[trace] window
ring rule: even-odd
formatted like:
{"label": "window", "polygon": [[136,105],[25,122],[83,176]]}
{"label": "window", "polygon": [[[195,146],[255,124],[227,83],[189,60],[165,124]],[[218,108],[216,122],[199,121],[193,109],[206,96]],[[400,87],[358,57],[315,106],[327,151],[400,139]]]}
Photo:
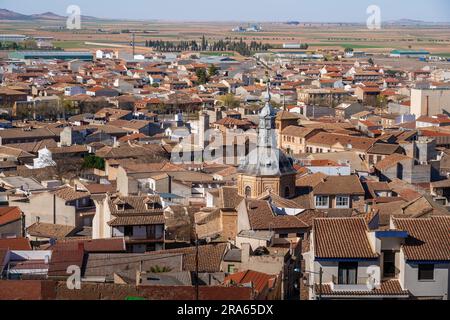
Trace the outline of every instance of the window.
{"label": "window", "polygon": [[392,251],[384,251],[383,254],[383,277],[388,278],[390,278],[395,277],[396,273],[395,260],[396,253]]}
{"label": "window", "polygon": [[328,196],[316,196],[315,206],[318,208],[328,208],[329,206],[329,200]]}
{"label": "window", "polygon": [[232,274],[233,273],[235,272],[235,265],[230,264],[229,266],[228,264],[228,273]]}
{"label": "window", "polygon": [[154,225],[148,225],[150,226],[146,226],[146,231],[147,239],[154,239],[156,236],[156,226]]}
{"label": "window", "polygon": [[281,239],[285,239],[289,237],[289,235],[287,234],[279,234],[279,238]]}
{"label": "window", "polygon": [[285,189],[285,198],[289,198],[290,196],[290,189],[291,188],[287,187]]}
{"label": "window", "polygon": [[434,280],[434,264],[419,264],[418,269],[418,280],[421,281]]}
{"label": "window", "polygon": [[124,235],[125,237],[129,237],[133,236],[133,226],[125,226],[124,229]]}
{"label": "window", "polygon": [[245,190],[245,197],[247,198],[251,198],[251,195],[252,191],[250,187],[246,187]]}
{"label": "window", "polygon": [[305,240],[305,234],[303,233],[298,233],[296,234],[297,238],[299,238],[303,240]]}
{"label": "window", "polygon": [[347,196],[337,196],[336,199],[336,207],[341,208],[349,208],[349,197]]}
{"label": "window", "polygon": [[356,262],[340,262],[338,268],[338,284],[341,285],[353,285],[357,284],[357,275],[358,263]]}

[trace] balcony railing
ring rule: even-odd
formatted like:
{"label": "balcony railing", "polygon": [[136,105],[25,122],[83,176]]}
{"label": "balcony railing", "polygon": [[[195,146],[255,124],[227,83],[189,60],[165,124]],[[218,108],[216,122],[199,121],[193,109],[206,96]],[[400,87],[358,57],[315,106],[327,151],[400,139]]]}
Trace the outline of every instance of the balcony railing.
{"label": "balcony railing", "polygon": [[349,281],[349,283],[339,283],[339,280],[337,276],[333,275],[332,278],[332,290],[335,291],[370,291],[376,288],[376,282],[374,277],[370,276],[362,277],[358,277],[354,280],[356,281]]}
{"label": "balcony railing", "polygon": [[151,241],[160,242],[164,241],[164,236],[157,237],[155,236],[124,236],[126,242],[139,241]]}

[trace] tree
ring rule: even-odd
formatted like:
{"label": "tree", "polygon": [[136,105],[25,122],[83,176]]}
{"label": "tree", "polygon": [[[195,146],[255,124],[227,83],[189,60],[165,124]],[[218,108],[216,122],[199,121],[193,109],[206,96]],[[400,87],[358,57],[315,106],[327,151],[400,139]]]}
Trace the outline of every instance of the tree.
{"label": "tree", "polygon": [[157,265],[150,267],[150,271],[153,273],[167,273],[171,271],[173,270],[171,268],[166,266],[162,267],[158,265]]}
{"label": "tree", "polygon": [[201,69],[197,69],[196,73],[197,79],[198,77],[198,82],[199,84],[203,84],[207,83],[209,79],[208,76],[207,72],[205,68],[199,68]]}
{"label": "tree", "polygon": [[231,109],[239,107],[240,103],[240,101],[232,94],[226,94],[228,95],[221,96],[219,99],[223,105],[224,106]]}
{"label": "tree", "polygon": [[383,95],[379,95],[377,98],[377,106],[383,109],[386,108],[386,107],[388,103],[387,97]]}
{"label": "tree", "polygon": [[213,64],[211,64],[208,70],[208,72],[209,76],[213,76],[217,75],[218,71],[218,68]]}
{"label": "tree", "polygon": [[84,169],[93,169],[104,170],[105,168],[105,160],[102,158],[98,157],[94,155],[87,156],[84,160],[82,167]]}
{"label": "tree", "polygon": [[368,62],[371,66],[375,66],[373,65],[375,64],[373,59],[371,58],[369,58]]}
{"label": "tree", "polygon": [[207,42],[204,34],[202,37],[201,47],[201,51],[205,51],[207,48]]}
{"label": "tree", "polygon": [[350,47],[346,47],[344,51],[346,53],[350,53],[354,51],[354,49]]}

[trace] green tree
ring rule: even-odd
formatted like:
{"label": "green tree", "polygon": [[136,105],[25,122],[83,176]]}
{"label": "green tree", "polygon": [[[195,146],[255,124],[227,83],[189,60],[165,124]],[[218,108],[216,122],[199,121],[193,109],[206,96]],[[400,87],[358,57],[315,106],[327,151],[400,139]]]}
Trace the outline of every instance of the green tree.
{"label": "green tree", "polygon": [[84,159],[84,161],[83,166],[82,164],[83,169],[95,169],[104,170],[105,168],[105,160],[102,158],[98,157],[94,155],[90,155]]}
{"label": "green tree", "polygon": [[222,105],[226,107],[227,108],[233,109],[234,108],[239,107],[240,103],[239,99],[238,99],[232,94],[229,94],[222,96],[218,99],[221,101]]}
{"label": "green tree", "polygon": [[209,67],[208,72],[209,76],[213,76],[217,75],[218,71],[218,68],[213,64],[212,63]]}
{"label": "green tree", "polygon": [[207,72],[205,68],[199,68],[201,69],[197,69],[196,73],[197,79],[198,77],[198,82],[199,84],[203,84],[207,83],[209,79],[208,76]]}
{"label": "green tree", "polygon": [[385,108],[387,107],[388,102],[387,97],[383,95],[379,95],[377,98],[377,106],[384,109]]}
{"label": "green tree", "polygon": [[160,265],[155,265],[150,268],[150,271],[153,273],[167,273],[171,271],[172,271],[172,269],[168,267],[164,266],[165,267],[158,266]]}

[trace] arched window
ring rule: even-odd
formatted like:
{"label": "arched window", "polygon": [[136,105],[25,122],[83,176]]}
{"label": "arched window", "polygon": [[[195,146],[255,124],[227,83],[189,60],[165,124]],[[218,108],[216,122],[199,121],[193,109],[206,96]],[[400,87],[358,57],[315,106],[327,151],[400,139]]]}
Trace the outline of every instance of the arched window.
{"label": "arched window", "polygon": [[246,198],[250,198],[252,194],[252,192],[251,187],[247,186],[245,189],[245,196]]}
{"label": "arched window", "polygon": [[290,188],[288,187],[285,188],[285,193],[284,197],[287,198],[291,197],[290,196]]}

